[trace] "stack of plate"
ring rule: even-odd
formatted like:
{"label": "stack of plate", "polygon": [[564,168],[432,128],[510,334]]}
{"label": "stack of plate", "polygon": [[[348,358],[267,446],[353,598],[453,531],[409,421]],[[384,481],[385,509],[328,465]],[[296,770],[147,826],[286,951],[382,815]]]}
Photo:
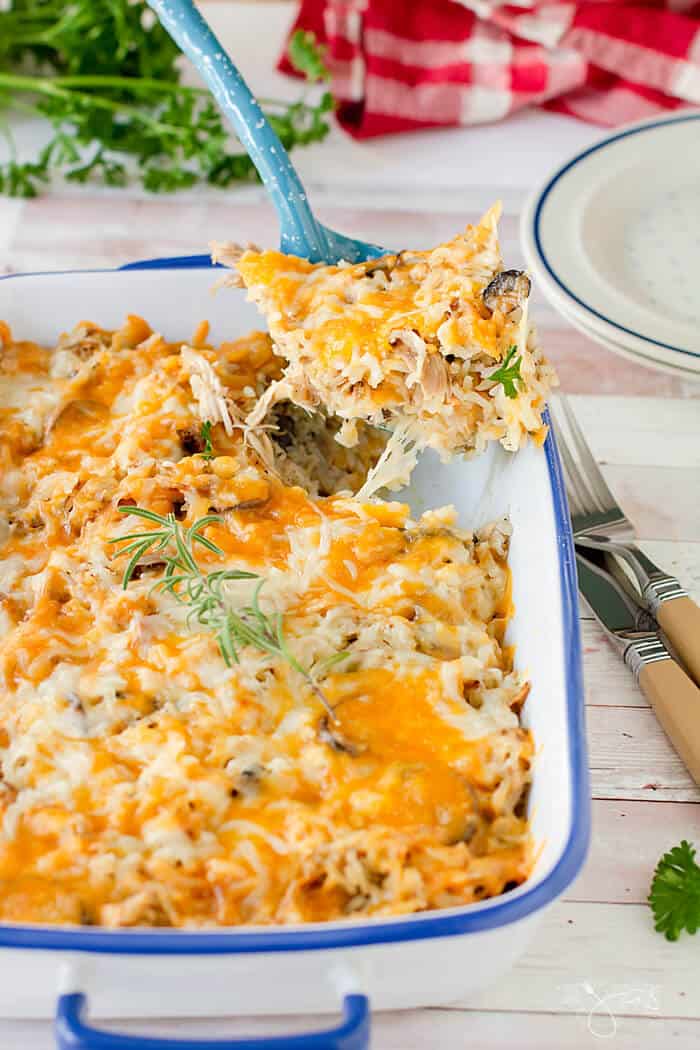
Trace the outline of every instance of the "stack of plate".
{"label": "stack of plate", "polygon": [[522,217],[521,236],[528,267],[550,301],[572,325],[611,350],[649,366],[700,381],[700,111],[685,111],[626,127],[573,157],[555,172],[532,197]]}

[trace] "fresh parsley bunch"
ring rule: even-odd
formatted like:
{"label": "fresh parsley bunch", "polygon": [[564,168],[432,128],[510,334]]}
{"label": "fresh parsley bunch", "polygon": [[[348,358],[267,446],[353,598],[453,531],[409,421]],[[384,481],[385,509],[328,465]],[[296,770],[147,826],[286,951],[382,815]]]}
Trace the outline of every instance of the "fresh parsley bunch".
{"label": "fresh parsley bunch", "polygon": [[649,901],[655,918],[655,929],[671,941],[677,940],[682,930],[694,935],[700,927],[700,867],[695,860],[696,849],[684,839],[680,844],[663,855],[656,867],[649,896]]}
{"label": "fresh parsley bunch", "polygon": [[[257,177],[249,156],[238,151],[208,90],[180,84],[179,50],[142,0],[11,0],[0,14],[0,130],[7,140],[9,159],[0,165],[0,192],[13,196],[34,197],[54,173],[74,182],[93,180],[117,187],[126,183],[130,168],[137,168],[144,188],[153,192],[171,192],[202,181],[221,187]],[[328,117],[334,103],[326,90],[316,102],[303,98],[291,103],[268,99],[259,100],[286,149],[322,140],[329,131]],[[41,116],[52,126],[53,136],[37,157],[28,162],[18,161],[7,117],[13,111]],[[328,72],[313,34],[299,31],[290,42],[289,58],[310,84],[328,79]]]}

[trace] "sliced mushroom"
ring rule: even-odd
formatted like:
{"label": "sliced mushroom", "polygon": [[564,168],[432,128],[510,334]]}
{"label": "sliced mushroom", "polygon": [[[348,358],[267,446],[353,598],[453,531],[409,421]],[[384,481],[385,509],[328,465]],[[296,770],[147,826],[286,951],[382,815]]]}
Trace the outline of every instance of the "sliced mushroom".
{"label": "sliced mushroom", "polygon": [[458,834],[450,840],[449,844],[454,845],[461,843],[469,844],[478,830],[479,826],[479,817],[474,813],[470,813],[465,817],[463,825]]}
{"label": "sliced mushroom", "polygon": [[231,509],[237,512],[258,509],[266,505],[270,501],[270,496],[262,497],[248,499],[235,504]]}
{"label": "sliced mushroom", "polygon": [[85,715],[85,709],[82,701],[78,694],[72,691],[69,691],[66,696],[67,702],[71,708],[80,714]]}
{"label": "sliced mushroom", "polygon": [[485,306],[491,311],[498,310],[506,316],[510,317],[516,310],[520,309],[530,294],[531,288],[531,281],[524,271],[516,270],[504,270],[495,277],[487,286],[482,293],[482,300]]}
{"label": "sliced mushroom", "polygon": [[422,254],[411,250],[405,250],[393,255],[388,255],[373,259],[368,260],[365,264],[365,276],[369,277],[373,277],[376,273],[381,272],[389,276],[396,266],[412,266],[424,260]]}
{"label": "sliced mushroom", "polygon": [[145,556],[134,568],[131,575],[131,580],[138,580],[142,578],[143,574],[147,571],[160,571],[166,568],[166,563],[160,559],[157,555]]}
{"label": "sliced mushroom", "polygon": [[276,428],[271,434],[272,441],[286,451],[294,444],[295,438],[295,421],[292,415],[282,410],[278,412],[275,412],[273,418]]}
{"label": "sliced mushroom", "polygon": [[231,503],[213,500],[208,507],[208,513],[218,515],[225,515],[232,512],[236,512],[257,510],[267,505],[270,501],[270,495],[263,497],[257,497],[235,503]]}
{"label": "sliced mushroom", "polygon": [[205,447],[203,439],[201,435],[201,429],[197,430],[191,427],[177,431],[184,453],[190,456],[203,452]]}
{"label": "sliced mushroom", "polygon": [[365,276],[370,278],[379,272],[388,275],[397,263],[398,257],[390,255],[376,259],[368,260],[365,266]]}
{"label": "sliced mushroom", "polygon": [[523,706],[530,692],[531,684],[529,681],[523,684],[518,692],[510,703],[510,708],[515,714],[520,715]]}
{"label": "sliced mushroom", "polygon": [[260,762],[252,761],[246,764],[241,768],[235,768],[238,764],[235,759],[231,764],[234,768],[228,770],[234,774],[230,794],[234,798],[240,797],[249,798],[255,796],[260,791],[263,780],[267,772],[266,768]]}
{"label": "sliced mushroom", "polygon": [[318,739],[327,744],[335,751],[353,756],[358,756],[366,747],[351,741],[336,728],[331,728],[328,716],[324,714],[319,721],[318,730]]}
{"label": "sliced mushroom", "polygon": [[85,926],[93,926],[97,924],[97,918],[95,908],[93,905],[81,901],[79,907],[79,924]]}

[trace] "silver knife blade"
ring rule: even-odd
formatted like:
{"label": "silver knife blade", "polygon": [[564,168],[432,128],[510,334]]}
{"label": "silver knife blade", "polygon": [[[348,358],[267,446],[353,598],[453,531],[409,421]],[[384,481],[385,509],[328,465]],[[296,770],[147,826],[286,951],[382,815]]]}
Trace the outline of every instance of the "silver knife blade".
{"label": "silver knife blade", "polygon": [[626,604],[633,616],[635,625],[639,630],[653,632],[660,630],[655,618],[651,613],[640,593],[614,554],[601,549],[595,549],[584,546],[582,550],[577,547],[578,553],[595,568],[609,576],[619,595]]}
{"label": "silver knife blade", "polygon": [[577,549],[576,553],[579,587],[586,602],[608,637],[637,677],[642,667],[646,664],[671,657],[657,631],[639,628],[638,621],[639,608],[612,576],[603,563],[597,564],[589,556],[589,550]]}

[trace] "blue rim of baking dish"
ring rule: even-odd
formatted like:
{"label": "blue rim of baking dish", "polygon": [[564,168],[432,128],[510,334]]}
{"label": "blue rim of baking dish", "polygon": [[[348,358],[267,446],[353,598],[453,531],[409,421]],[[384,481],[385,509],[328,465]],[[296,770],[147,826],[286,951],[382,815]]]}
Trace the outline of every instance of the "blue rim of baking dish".
{"label": "blue rim of baking dish", "polygon": [[593,307],[573,292],[552,267],[543,247],[541,233],[542,212],[548,198],[560,180],[573,168],[589,156],[623,139],[661,127],[693,121],[700,120],[700,111],[689,114],[668,117],[626,129],[599,142],[579,153],[555,172],[539,195],[534,210],[532,229],[537,254],[542,265],[551,278],[566,295],[589,313],[619,331],[661,348],[696,358],[700,357],[700,353],[658,340],[618,323]]}
{"label": "blue rim of baking dish", "polygon": [[[419,913],[410,917],[337,925],[328,923],[293,929],[236,930],[226,931],[142,930],[137,932],[86,927],[51,927],[23,925],[0,925],[0,948],[50,949],[67,951],[151,955],[198,955],[301,951],[354,947],[469,934],[498,928],[526,918],[554,901],[576,877],[586,857],[590,834],[590,797],[584,717],[584,697],[575,553],[561,463],[551,429],[544,445],[550,479],[557,537],[562,608],[562,641],[565,646],[565,675],[571,804],[571,821],[568,838],[557,862],[543,880],[529,888],[460,909]],[[212,268],[209,255],[195,255],[139,261],[119,268],[60,271],[74,275],[144,270]],[[0,280],[29,276],[58,276],[58,272],[5,275]]]}

